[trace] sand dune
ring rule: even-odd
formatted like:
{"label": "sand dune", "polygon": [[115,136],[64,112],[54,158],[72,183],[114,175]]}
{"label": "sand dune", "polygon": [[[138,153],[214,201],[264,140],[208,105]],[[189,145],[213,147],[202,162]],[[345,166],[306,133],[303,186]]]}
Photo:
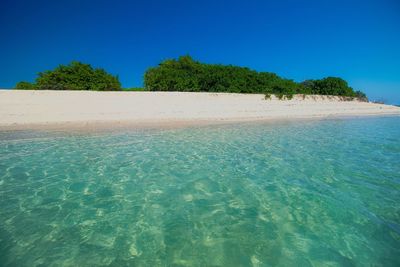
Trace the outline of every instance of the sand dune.
{"label": "sand dune", "polygon": [[148,123],[160,123],[195,122],[237,121],[279,119],[314,118],[341,116],[390,115],[400,115],[400,107],[354,101],[341,101],[338,97],[320,96],[296,96],[291,100],[279,100],[273,97],[269,100],[264,100],[264,95],[258,94],[205,93],[175,92],[103,92],[81,91],[42,91],[0,90],[0,126],[4,128],[17,126],[21,128],[37,125],[46,126],[77,123],[84,124],[109,123],[131,123],[135,124]]}

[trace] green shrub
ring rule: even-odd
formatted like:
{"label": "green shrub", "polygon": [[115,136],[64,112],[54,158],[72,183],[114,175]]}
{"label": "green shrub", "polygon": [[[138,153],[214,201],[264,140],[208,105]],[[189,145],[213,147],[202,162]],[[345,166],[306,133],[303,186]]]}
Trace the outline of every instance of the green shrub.
{"label": "green shrub", "polygon": [[368,102],[368,98],[365,93],[364,93],[360,91],[356,91],[355,94],[355,96],[359,101]]}
{"label": "green shrub", "polygon": [[349,87],[346,81],[340,78],[336,77],[329,77],[318,80],[307,80],[302,83],[303,89],[307,94],[327,95],[344,96],[355,97],[356,94],[351,87]]}
{"label": "green shrub", "polygon": [[20,81],[22,82],[18,82],[15,87],[16,89],[27,90],[33,90],[37,89],[35,84],[30,83],[25,81]]}
{"label": "green shrub", "polygon": [[16,89],[63,90],[83,90],[106,91],[121,90],[121,85],[117,77],[107,73],[105,70],[98,68],[94,69],[90,65],[74,61],[67,65],[60,65],[53,70],[49,71],[40,72],[33,85],[25,82],[21,82],[16,85]]}

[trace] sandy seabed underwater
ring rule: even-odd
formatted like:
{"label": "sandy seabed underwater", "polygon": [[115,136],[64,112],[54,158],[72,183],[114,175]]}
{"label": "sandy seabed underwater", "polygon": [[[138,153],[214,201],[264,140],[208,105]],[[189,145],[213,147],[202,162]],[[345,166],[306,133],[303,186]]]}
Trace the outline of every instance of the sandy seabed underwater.
{"label": "sandy seabed underwater", "polygon": [[0,266],[400,266],[400,117],[383,118],[346,119],[273,123],[254,123],[161,130],[125,130],[117,132],[91,133],[61,133],[41,131],[0,131]]}

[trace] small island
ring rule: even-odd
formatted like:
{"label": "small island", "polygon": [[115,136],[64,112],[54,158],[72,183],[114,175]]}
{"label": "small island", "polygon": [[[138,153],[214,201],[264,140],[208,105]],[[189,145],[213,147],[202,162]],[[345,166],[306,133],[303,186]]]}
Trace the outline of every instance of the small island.
{"label": "small island", "polygon": [[292,80],[283,78],[274,73],[254,71],[248,68],[229,65],[204,64],[194,60],[189,56],[183,56],[175,59],[163,61],[158,66],[149,68],[144,75],[144,88],[123,89],[118,77],[98,68],[79,62],[73,62],[68,65],[61,65],[50,71],[40,72],[34,83],[20,82],[16,85],[16,90],[0,90],[0,128],[57,127],[81,127],[102,125],[109,129],[119,125],[128,125],[141,126],[145,125],[160,126],[193,125],[209,123],[320,118],[350,116],[383,115],[400,115],[400,108],[383,104],[369,103],[366,95],[360,91],[355,91],[343,79],[336,77],[328,77],[318,80],[307,80],[299,83]]}

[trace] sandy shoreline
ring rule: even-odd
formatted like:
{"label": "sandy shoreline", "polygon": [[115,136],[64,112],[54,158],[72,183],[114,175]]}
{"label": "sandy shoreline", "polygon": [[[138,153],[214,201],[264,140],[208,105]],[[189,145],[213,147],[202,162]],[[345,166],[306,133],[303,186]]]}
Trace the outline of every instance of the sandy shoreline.
{"label": "sandy shoreline", "polygon": [[42,91],[0,90],[0,130],[27,129],[59,129],[78,128],[141,127],[175,127],[179,126],[252,121],[287,120],[320,118],[400,115],[400,107],[354,101],[340,101],[338,97],[320,96],[296,96],[293,100],[264,99],[264,95],[258,94],[202,93],[176,92],[102,92],[80,91]]}

